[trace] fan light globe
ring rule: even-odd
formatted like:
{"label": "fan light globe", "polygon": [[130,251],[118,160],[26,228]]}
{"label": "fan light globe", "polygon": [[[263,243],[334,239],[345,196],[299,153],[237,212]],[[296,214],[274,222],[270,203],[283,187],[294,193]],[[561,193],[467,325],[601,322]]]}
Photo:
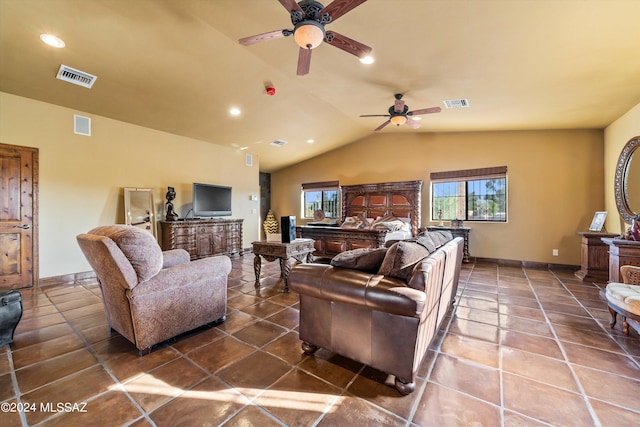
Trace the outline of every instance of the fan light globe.
{"label": "fan light globe", "polygon": [[407,119],[406,117],[401,115],[397,115],[390,118],[391,123],[392,123],[398,126],[401,125],[405,123]]}
{"label": "fan light globe", "polygon": [[315,21],[307,20],[297,25],[294,31],[294,38],[296,42],[301,48],[312,49],[321,44],[325,36],[325,29],[321,24]]}

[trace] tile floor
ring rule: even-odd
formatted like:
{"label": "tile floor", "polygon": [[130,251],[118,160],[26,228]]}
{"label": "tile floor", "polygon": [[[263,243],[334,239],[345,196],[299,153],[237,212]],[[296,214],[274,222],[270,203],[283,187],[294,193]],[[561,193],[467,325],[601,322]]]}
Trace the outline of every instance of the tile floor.
{"label": "tile floor", "polygon": [[571,272],[516,268],[487,263],[464,264],[457,303],[422,364],[416,391],[405,398],[384,383],[386,375],[321,349],[314,358],[303,356],[297,336],[298,302],[296,293],[282,294],[277,263],[264,264],[261,291],[254,290],[253,255],[248,253],[234,261],[228,285],[228,315],[225,323],[217,327],[205,327],[158,347],[152,354],[140,358],[134,346],[117,334],[109,337],[98,286],[94,283],[62,284],[23,292],[24,314],[11,345],[0,348],[0,424],[4,426],[36,425],[227,426],[440,426],[479,425],[490,426],[541,425],[604,426],[640,425],[640,339],[634,330],[628,338],[622,335],[619,325],[610,331],[608,310],[598,296],[599,285],[578,281]]}

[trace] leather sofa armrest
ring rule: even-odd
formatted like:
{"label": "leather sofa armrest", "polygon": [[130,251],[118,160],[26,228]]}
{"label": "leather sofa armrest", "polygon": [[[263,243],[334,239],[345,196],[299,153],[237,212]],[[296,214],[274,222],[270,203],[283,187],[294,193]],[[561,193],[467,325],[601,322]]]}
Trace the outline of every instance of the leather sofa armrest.
{"label": "leather sofa armrest", "polygon": [[216,276],[227,276],[231,270],[231,260],[226,256],[214,256],[200,259],[163,269],[154,277],[144,282],[139,283],[135,288],[131,290],[129,295],[132,297],[139,297],[165,291],[170,291],[180,287],[184,284],[191,284],[200,283]]}
{"label": "leather sofa armrest", "polygon": [[372,310],[413,317],[419,317],[424,309],[426,298],[425,293],[408,287],[405,283],[397,279],[350,269],[320,264],[299,264],[292,269],[289,276],[289,285],[291,289],[302,294],[321,299],[360,306]]}
{"label": "leather sofa armrest", "polygon": [[163,251],[163,269],[172,267],[176,265],[187,263],[190,261],[190,255],[186,250],[182,249],[173,249],[171,250]]}

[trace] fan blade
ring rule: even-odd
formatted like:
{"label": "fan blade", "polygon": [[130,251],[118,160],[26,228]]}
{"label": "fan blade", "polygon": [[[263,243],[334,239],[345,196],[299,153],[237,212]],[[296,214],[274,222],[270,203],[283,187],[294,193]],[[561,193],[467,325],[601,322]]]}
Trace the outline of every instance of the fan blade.
{"label": "fan blade", "polygon": [[280,38],[285,37],[292,34],[292,32],[288,30],[279,30],[247,37],[239,39],[239,44],[246,46],[251,45],[262,42]]}
{"label": "fan blade", "polygon": [[387,114],[385,115],[360,115],[360,117],[389,117],[391,116]]}
{"label": "fan blade", "polygon": [[378,131],[385,127],[386,126],[392,121],[388,120],[382,124],[373,131]]}
{"label": "fan blade", "polygon": [[324,14],[328,14],[332,19],[328,22],[333,22],[348,12],[366,1],[367,0],[334,0],[333,2],[325,7],[317,14],[320,19]]}
{"label": "fan blade", "polygon": [[372,48],[354,40],[333,31],[326,31],[325,41],[328,43],[342,50],[361,58],[370,54],[372,50]]}
{"label": "fan blade", "polygon": [[441,107],[431,107],[433,108],[429,108],[417,110],[412,111],[406,114],[413,115],[420,115],[424,114],[437,113],[441,111]]}
{"label": "fan blade", "polygon": [[304,75],[308,74],[310,67],[311,58],[312,50],[310,49],[300,47],[299,54],[298,62],[297,75]]}
{"label": "fan blade", "polygon": [[404,101],[401,99],[396,99],[394,102],[394,111],[399,113],[403,112],[404,108]]}
{"label": "fan blade", "polygon": [[420,128],[421,126],[419,123],[407,117],[407,119],[405,123],[407,125],[414,129]]}
{"label": "fan blade", "polygon": [[285,8],[288,12],[298,11],[302,13],[302,16],[304,19],[305,15],[304,11],[303,11],[295,0],[278,0]]}

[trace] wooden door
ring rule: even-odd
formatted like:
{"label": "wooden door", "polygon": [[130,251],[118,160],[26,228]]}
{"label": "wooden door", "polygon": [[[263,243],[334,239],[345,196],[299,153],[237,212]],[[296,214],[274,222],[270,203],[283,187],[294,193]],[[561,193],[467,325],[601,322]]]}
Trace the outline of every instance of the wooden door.
{"label": "wooden door", "polygon": [[0,289],[14,289],[35,286],[38,280],[37,233],[38,161],[38,149],[0,144]]}

